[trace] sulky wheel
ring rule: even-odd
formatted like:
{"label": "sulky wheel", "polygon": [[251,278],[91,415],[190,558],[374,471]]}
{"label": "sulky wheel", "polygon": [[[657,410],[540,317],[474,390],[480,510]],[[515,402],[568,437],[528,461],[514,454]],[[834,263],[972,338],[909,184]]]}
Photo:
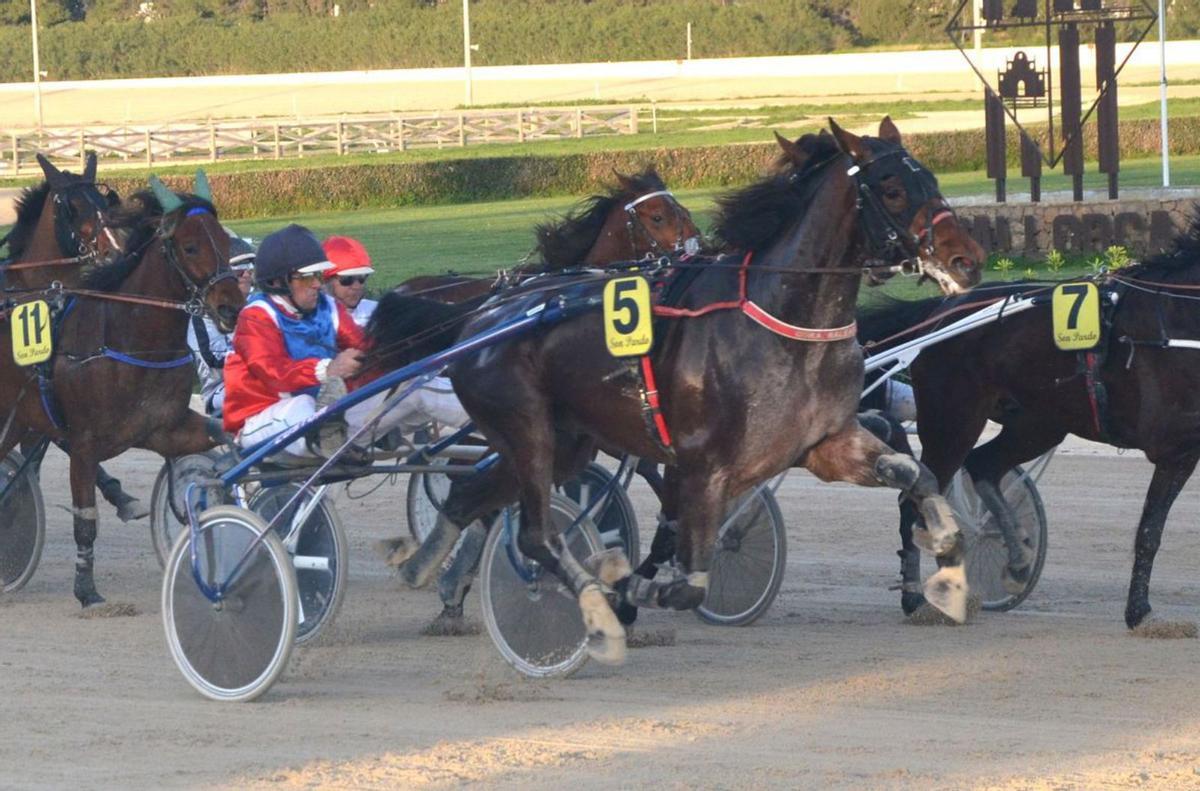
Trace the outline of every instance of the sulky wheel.
{"label": "sulky wheel", "polygon": [[[556,677],[570,675],[587,661],[586,634],[577,598],[557,577],[521,556],[516,541],[519,513],[515,506],[504,511],[492,526],[482,556],[480,571],[480,585],[483,617],[489,635],[505,660],[524,675],[532,677]],[[591,520],[583,520],[566,538],[570,552],[581,562],[604,548]],[[566,530],[580,513],[576,503],[557,493],[550,498],[551,520],[561,530]]]}
{"label": "sulky wheel", "polygon": [[[296,641],[301,644],[316,638],[323,627],[332,622],[341,606],[348,574],[346,536],[333,506],[323,495],[300,526],[295,524],[296,518],[306,506],[306,499],[291,506],[274,527],[292,558],[299,592],[299,609]],[[301,488],[298,483],[287,483],[279,486],[260,490],[249,500],[249,508],[269,524]]]}
{"label": "sulky wheel", "polygon": [[30,465],[18,475],[25,458],[15,449],[0,461],[0,592],[11,593],[23,587],[35,572],[41,556],[45,533],[45,518],[44,505],[37,474]]}
{"label": "sulky wheel", "polygon": [[[166,565],[162,591],[162,610],[167,642],[173,659],[188,682],[204,696],[219,701],[250,701],[267,691],[280,676],[289,658],[295,640],[299,599],[291,559],[277,535],[266,531],[266,524],[251,511],[233,506],[219,506],[203,512],[194,538],[187,530],[179,536]],[[193,573],[192,540],[196,542],[199,574],[208,586],[226,585],[223,597],[215,603],[204,594]]]}
{"label": "sulky wheel", "polygon": [[768,610],[777,594],[783,578],[786,564],[786,528],[774,494],[765,486],[760,486],[748,495],[734,501],[719,531],[705,601],[695,612],[701,619],[711,624],[731,626],[744,626],[752,623]]}
{"label": "sulky wheel", "polygon": [[[446,474],[421,472],[410,474],[407,492],[407,515],[410,532],[418,542],[423,542],[437,522],[442,507],[450,489],[451,478]],[[446,465],[451,463],[451,459],[440,457],[428,462],[434,465]]]}
{"label": "sulky wheel", "polygon": [[970,589],[981,597],[983,610],[1005,611],[1016,607],[1028,597],[1039,579],[1045,561],[1047,545],[1047,522],[1043,504],[1034,481],[1018,465],[1002,478],[1000,488],[1004,499],[1012,509],[1021,533],[1031,542],[1034,559],[1029,581],[1019,594],[1009,593],[1002,579],[1008,562],[1008,553],[1002,533],[993,516],[980,499],[968,475],[962,470],[954,477],[946,496],[965,537],[966,572]]}
{"label": "sulky wheel", "polygon": [[[222,455],[217,448],[204,453],[186,455],[165,461],[157,476],[152,490],[150,522],[150,529],[153,546],[161,567],[165,565],[180,534],[185,528],[187,520],[184,498],[188,483],[212,479],[219,475]],[[208,505],[217,505],[224,501],[224,496],[218,498],[218,492],[210,490]]]}
{"label": "sulky wheel", "polygon": [[[634,508],[624,488],[617,482],[606,492],[607,501],[599,512],[593,512],[590,516],[606,549],[622,548],[631,563],[636,563],[639,557],[639,536],[636,515]],[[582,508],[586,506],[594,496],[598,496],[614,475],[599,462],[591,462],[579,475],[555,488],[558,492],[565,495]]]}

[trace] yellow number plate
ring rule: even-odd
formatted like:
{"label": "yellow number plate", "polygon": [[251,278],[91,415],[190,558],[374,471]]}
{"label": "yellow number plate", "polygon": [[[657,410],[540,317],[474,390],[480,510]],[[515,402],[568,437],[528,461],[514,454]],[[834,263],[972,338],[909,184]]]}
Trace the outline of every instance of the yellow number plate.
{"label": "yellow number plate", "polygon": [[649,352],[653,343],[652,314],[649,283],[639,275],[611,280],[606,284],[603,296],[603,316],[607,349],[615,357],[643,355]]}
{"label": "yellow number plate", "polygon": [[52,344],[49,307],[45,301],[36,300],[19,304],[10,315],[10,326],[14,361],[21,366],[33,365],[49,359],[52,353]]}
{"label": "yellow number plate", "polygon": [[1053,330],[1055,344],[1061,350],[1081,350],[1094,348],[1100,341],[1100,297],[1097,285],[1090,283],[1068,283],[1057,286],[1053,293],[1052,302]]}

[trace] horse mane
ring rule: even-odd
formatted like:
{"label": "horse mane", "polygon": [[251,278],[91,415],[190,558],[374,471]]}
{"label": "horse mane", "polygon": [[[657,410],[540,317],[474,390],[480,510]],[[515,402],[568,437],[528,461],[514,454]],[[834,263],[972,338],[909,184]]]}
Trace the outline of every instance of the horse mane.
{"label": "horse mane", "polygon": [[632,185],[632,190],[619,185],[604,194],[596,194],[580,202],[565,215],[556,221],[541,223],[534,227],[537,243],[535,250],[540,258],[541,265],[530,268],[525,271],[547,271],[571,267],[582,261],[595,242],[614,206],[628,202],[636,195],[665,190],[666,186],[652,165],[640,173],[627,178]]}
{"label": "horse mane", "polygon": [[1200,263],[1200,206],[1196,206],[1193,210],[1187,229],[1176,235],[1170,249],[1145,258],[1142,262],[1119,270],[1122,275],[1134,277],[1145,277],[1166,276]]}
{"label": "horse mane", "polygon": [[458,303],[449,304],[417,296],[388,292],[380,300],[365,330],[369,348],[363,369],[370,372],[391,371],[436,353],[450,346],[458,339],[463,324],[487,298],[487,294]]}
{"label": "horse mane", "polygon": [[[81,273],[83,286],[95,290],[116,292],[142,261],[159,228],[163,213],[162,205],[150,190],[144,190],[136,193],[109,214],[109,226],[114,229],[129,229],[130,233],[125,244],[125,253],[111,263],[87,266]],[[198,207],[216,215],[216,211],[211,202],[192,194],[177,194],[183,202],[182,213]]]}
{"label": "horse mane", "polygon": [[777,162],[776,172],[749,186],[718,198],[718,210],[714,225],[714,234],[727,249],[743,251],[766,249],[786,230],[808,211],[816,191],[815,182],[809,176],[818,172],[835,157],[839,150],[833,135],[824,133],[803,135],[796,144],[808,154],[806,161],[798,168],[783,158]]}
{"label": "horse mane", "polygon": [[15,202],[17,220],[8,237],[8,245],[10,257],[15,259],[20,257],[28,244],[42,212],[47,197],[51,189],[48,181],[44,181],[39,184],[25,188]]}

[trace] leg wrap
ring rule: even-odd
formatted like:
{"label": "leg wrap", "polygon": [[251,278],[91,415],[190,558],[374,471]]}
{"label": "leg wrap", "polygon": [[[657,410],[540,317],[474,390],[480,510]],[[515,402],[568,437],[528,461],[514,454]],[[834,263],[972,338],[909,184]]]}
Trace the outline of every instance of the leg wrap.
{"label": "leg wrap", "polygon": [[72,514],[77,519],[94,522],[98,520],[98,509],[94,506],[89,507],[79,508],[72,508]]}

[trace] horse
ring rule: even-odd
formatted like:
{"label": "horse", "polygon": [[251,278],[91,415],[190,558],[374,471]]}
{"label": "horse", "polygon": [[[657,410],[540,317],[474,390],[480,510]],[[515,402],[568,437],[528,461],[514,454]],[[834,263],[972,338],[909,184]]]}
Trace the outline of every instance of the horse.
{"label": "horse", "polygon": [[[1189,479],[1200,457],[1200,377],[1189,356],[1195,352],[1168,346],[1169,339],[1200,339],[1196,301],[1200,283],[1200,217],[1198,213],[1169,251],[1108,274],[1100,285],[1117,299],[1104,312],[1099,345],[1085,352],[1058,350],[1052,337],[1051,304],[1041,304],[923,350],[910,368],[916,399],[923,461],[944,489],[960,466],[965,468],[986,507],[996,518],[1009,550],[1005,581],[1012,593],[1020,592],[1028,581],[1032,555],[998,486],[1005,472],[1057,446],[1069,434],[1119,447],[1141,449],[1155,468],[1137,528],[1134,557],[1124,617],[1128,629],[1175,628],[1150,617],[1149,581],[1165,522],[1174,500]],[[1022,294],[1048,296],[1050,285],[1018,281],[946,302],[932,300],[881,306],[862,320],[879,339],[921,322],[934,321],[947,310],[967,310],[991,300]],[[911,537],[915,517],[907,506],[901,508],[902,571],[906,581],[919,574]],[[974,447],[989,417],[1002,424],[998,436],[978,447]],[[910,595],[901,602],[907,612],[917,600]]]}
{"label": "horse", "polygon": [[[466,314],[455,310],[445,310],[440,304],[462,304],[473,308],[509,280],[584,266],[597,267],[654,256],[699,251],[701,235],[688,210],[675,199],[653,167],[631,176],[616,174],[617,185],[606,193],[594,195],[579,203],[563,217],[535,225],[535,262],[522,264],[499,280],[458,275],[422,276],[405,281],[391,293],[398,295],[420,294],[425,300],[404,299],[402,307],[396,304],[397,297],[384,295],[367,335],[410,339],[419,334],[425,339],[413,342],[405,359],[416,359],[452,343]],[[450,566],[445,584],[438,587],[445,607],[427,629],[440,635],[464,634],[471,631],[463,619],[463,604],[470,589],[478,552],[462,551],[463,567]],[[654,462],[641,459],[636,470],[656,492],[661,491],[662,479]],[[408,539],[390,539],[379,542],[380,551],[389,559]]]}
{"label": "horse", "polygon": [[[915,500],[927,526],[922,536],[943,567],[926,584],[929,600],[959,621],[965,619],[967,594],[960,533],[932,475],[911,458],[896,454],[856,421],[864,358],[854,337],[857,293],[864,268],[872,260],[888,267],[912,260],[947,293],[958,293],[979,282],[981,253],[938,192],[936,179],[904,149],[898,129],[885,117],[876,138],[853,136],[830,119],[830,133],[781,144],[787,163],[779,172],[721,199],[716,228],[727,247],[743,251],[699,266],[686,293],[669,315],[695,318],[667,321],[650,355],[670,442],[646,428],[639,365],[607,354],[602,322],[589,311],[455,361],[447,370],[462,404],[502,460],[482,474],[453,481],[438,527],[402,567],[401,577],[413,587],[426,583],[467,525],[517,498],[521,504],[518,550],[560,579],[578,599],[592,657],[611,664],[624,661],[625,632],[613,608],[622,604],[692,609],[703,603],[718,524],[730,500],[799,462],[820,479],[896,487]],[[680,576],[663,584],[635,576],[623,555],[604,558],[590,568],[574,558],[548,518],[551,485],[581,469],[597,443],[668,465],[663,509],[677,517]],[[545,302],[546,293],[518,291],[467,322],[462,335],[473,336]],[[606,277],[573,288],[573,296],[594,295]]]}
{"label": "horse", "polygon": [[560,218],[535,225],[536,244],[529,257],[534,259],[521,264],[499,278],[481,278],[453,273],[410,278],[394,289],[394,293],[421,296],[443,303],[456,304],[491,293],[511,280],[531,275],[580,267],[602,267],[622,261],[635,261],[651,256],[700,252],[701,235],[688,210],[677,201],[653,167],[633,175],[614,174],[618,184],[606,192],[593,195],[580,202]]}
{"label": "horse", "polygon": [[[80,288],[62,288],[63,301],[51,329],[55,350],[47,364],[20,368],[11,355],[0,355],[0,403],[7,407],[0,439],[0,457],[21,441],[37,434],[66,444],[70,459],[71,492],[77,552],[74,593],[84,608],[105,601],[95,588],[93,555],[97,518],[95,503],[96,465],[134,446],[170,456],[201,452],[224,440],[219,428],[188,408],[194,375],[185,337],[190,313],[208,311],[222,328],[232,329],[244,300],[228,265],[229,238],[219,223],[204,181],[192,195],[177,196],[152,177],[153,193],[140,193],[112,218],[115,225],[128,230],[126,254],[83,275]],[[0,330],[0,344],[8,344],[16,329],[11,312]]]}
{"label": "horse", "polygon": [[[70,286],[79,285],[83,268],[108,262],[121,252],[122,241],[106,219],[106,214],[119,205],[119,195],[95,182],[97,156],[89,151],[82,176],[61,171],[40,154],[36,156],[45,176],[44,181],[23,191],[15,202],[17,221],[6,238],[10,254],[8,261],[0,266],[6,292],[43,289],[55,282]],[[150,511],[142,502],[123,491],[120,481],[100,467],[97,471],[98,489],[115,508],[123,522],[145,517]],[[23,443],[23,451],[29,452],[29,443]],[[41,467],[38,458],[33,467]]]}

